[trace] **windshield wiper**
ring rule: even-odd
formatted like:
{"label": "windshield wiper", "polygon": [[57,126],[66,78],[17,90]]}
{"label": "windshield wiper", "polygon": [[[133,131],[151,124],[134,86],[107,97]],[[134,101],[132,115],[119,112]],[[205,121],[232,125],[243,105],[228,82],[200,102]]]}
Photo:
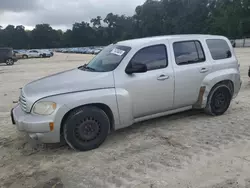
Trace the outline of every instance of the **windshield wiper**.
{"label": "windshield wiper", "polygon": [[85,66],[87,67],[83,67],[86,69],[91,71],[95,71],[97,70],[91,67]]}
{"label": "windshield wiper", "polygon": [[78,69],[83,70],[84,69],[85,70],[89,70],[94,72],[95,71],[97,70],[91,67],[88,67],[86,63],[85,65],[83,65],[79,67],[78,68]]}

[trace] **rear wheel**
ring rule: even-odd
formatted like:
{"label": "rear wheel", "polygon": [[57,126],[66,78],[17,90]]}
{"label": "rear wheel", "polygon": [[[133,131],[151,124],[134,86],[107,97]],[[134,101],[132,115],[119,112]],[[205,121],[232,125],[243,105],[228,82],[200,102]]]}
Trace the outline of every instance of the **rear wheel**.
{"label": "rear wheel", "polygon": [[224,114],[226,112],[230,105],[232,97],[232,94],[230,88],[226,85],[219,85],[214,88],[213,88],[208,97],[207,105],[205,109],[205,112],[208,114],[213,115],[215,116]]}
{"label": "rear wheel", "polygon": [[27,59],[29,57],[27,55],[23,55],[22,57],[23,59]]}
{"label": "rear wheel", "polygon": [[43,58],[43,54],[40,54],[39,57],[42,58]]}
{"label": "rear wheel", "polygon": [[71,112],[64,125],[64,137],[67,143],[71,148],[82,151],[85,151],[94,149],[100,146],[105,140],[109,132],[110,124],[109,118],[108,117],[106,113],[102,110],[96,107],[92,106],[86,106],[88,107],[83,107],[75,110]]}
{"label": "rear wheel", "polygon": [[10,58],[6,60],[6,65],[13,65],[14,64],[14,60]]}

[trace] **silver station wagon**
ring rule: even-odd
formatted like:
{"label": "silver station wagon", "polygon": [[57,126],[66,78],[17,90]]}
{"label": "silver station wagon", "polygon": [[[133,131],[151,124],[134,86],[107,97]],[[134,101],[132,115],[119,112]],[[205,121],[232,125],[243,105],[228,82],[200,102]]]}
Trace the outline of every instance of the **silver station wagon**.
{"label": "silver station wagon", "polygon": [[74,69],[53,75],[31,82],[22,88],[19,104],[11,112],[12,120],[19,130],[26,132],[33,139],[46,143],[57,143],[65,140],[69,146],[77,150],[85,151],[99,147],[104,141],[110,132],[119,129],[130,126],[134,123],[157,117],[191,109],[202,109],[210,115],[222,115],[228,108],[232,99],[239,93],[241,82],[238,62],[231,44],[229,40],[223,36],[203,35],[174,35],[145,38],[123,41],[107,46],[87,64]]}

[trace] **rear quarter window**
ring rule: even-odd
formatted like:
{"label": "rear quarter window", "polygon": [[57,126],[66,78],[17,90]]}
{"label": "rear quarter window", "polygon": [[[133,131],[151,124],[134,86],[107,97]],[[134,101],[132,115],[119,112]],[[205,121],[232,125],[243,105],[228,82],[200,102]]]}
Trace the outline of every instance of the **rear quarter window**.
{"label": "rear quarter window", "polygon": [[214,60],[218,60],[230,58],[232,57],[232,54],[230,48],[228,44],[225,40],[221,39],[207,39],[206,42],[210,51],[211,55]]}

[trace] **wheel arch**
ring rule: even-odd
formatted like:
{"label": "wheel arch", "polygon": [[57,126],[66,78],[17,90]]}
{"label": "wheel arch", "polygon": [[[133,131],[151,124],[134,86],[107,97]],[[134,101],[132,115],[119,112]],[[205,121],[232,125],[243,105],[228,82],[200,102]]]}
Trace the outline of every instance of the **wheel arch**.
{"label": "wheel arch", "polygon": [[114,129],[114,123],[115,125],[114,117],[113,113],[110,107],[107,105],[103,103],[89,103],[91,104],[87,104],[81,105],[71,109],[63,116],[60,127],[60,135],[64,135],[63,134],[64,129],[63,131],[64,126],[63,126],[64,124],[71,112],[75,110],[83,107],[94,106],[101,109],[102,110],[106,113],[110,121],[110,131],[113,131]]}
{"label": "wheel arch", "polygon": [[219,85],[227,85],[228,86],[230,90],[232,95],[233,95],[234,91],[234,84],[232,80],[228,79],[224,80],[223,80],[216,83],[211,89],[209,93],[216,87]]}
{"label": "wheel arch", "polygon": [[201,86],[200,89],[198,99],[196,103],[195,103],[193,107],[196,108],[200,109],[201,108],[205,108],[206,104],[207,104],[207,100],[211,92],[215,88],[219,85],[227,85],[229,88],[231,92],[231,93],[233,97],[234,91],[234,84],[232,80],[230,79],[223,79],[225,80],[220,80],[213,84],[205,86]]}

